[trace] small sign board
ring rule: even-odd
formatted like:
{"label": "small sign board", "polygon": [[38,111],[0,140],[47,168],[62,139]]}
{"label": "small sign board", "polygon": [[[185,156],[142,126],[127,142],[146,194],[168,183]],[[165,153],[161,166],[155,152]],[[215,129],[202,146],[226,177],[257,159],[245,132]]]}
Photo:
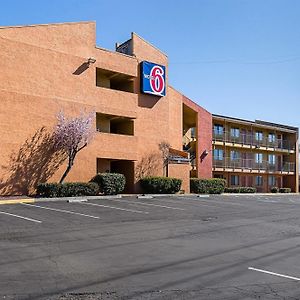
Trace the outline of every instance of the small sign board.
{"label": "small sign board", "polygon": [[166,67],[161,65],[160,65],[146,61],[141,62],[141,92],[147,94],[155,95],[161,97],[166,95],[166,75],[165,77]]}

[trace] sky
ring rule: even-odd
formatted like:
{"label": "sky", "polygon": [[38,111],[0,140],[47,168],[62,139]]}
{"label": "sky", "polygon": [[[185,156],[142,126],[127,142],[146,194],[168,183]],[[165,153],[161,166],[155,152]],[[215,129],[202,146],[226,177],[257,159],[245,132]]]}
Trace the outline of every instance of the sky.
{"label": "sky", "polygon": [[300,127],[300,0],[153,0],[149,1],[133,0],[26,0],[1,0],[0,26],[85,21],[93,20],[97,22],[97,46],[113,50],[116,42],[122,42],[130,38],[130,32],[135,32],[167,54],[169,59],[169,84],[212,113],[254,120],[259,119]]}

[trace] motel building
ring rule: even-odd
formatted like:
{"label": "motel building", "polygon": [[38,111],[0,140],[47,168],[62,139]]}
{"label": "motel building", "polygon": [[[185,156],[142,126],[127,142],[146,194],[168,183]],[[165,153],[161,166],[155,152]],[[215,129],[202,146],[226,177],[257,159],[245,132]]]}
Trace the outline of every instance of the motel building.
{"label": "motel building", "polygon": [[[293,192],[298,192],[298,128],[260,121],[254,122],[212,114],[179,92],[168,84],[168,56],[133,32],[126,42],[116,45],[116,52],[96,46],[96,22],[80,22],[57,24],[6,27],[0,27],[0,97],[1,101],[0,116],[0,195],[12,195],[33,193],[37,182],[58,181],[66,167],[66,162],[51,152],[49,143],[58,112],[62,111],[69,116],[76,116],[83,112],[95,112],[95,136],[90,145],[77,155],[74,166],[68,176],[67,181],[88,181],[98,172],[122,172],[126,178],[126,193],[140,193],[139,179],[148,175],[176,177],[183,179],[182,190],[189,194],[189,177],[208,178],[226,178],[228,186],[256,186],[260,192],[268,192],[272,186],[290,187]],[[163,145],[169,145],[167,165],[163,160]]]}

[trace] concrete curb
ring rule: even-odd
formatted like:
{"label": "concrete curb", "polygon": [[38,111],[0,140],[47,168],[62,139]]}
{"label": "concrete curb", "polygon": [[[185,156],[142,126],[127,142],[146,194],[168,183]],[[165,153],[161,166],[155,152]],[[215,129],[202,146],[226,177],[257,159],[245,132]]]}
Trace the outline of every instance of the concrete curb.
{"label": "concrete curb", "polygon": [[[121,194],[117,195],[95,196],[70,197],[48,198],[26,198],[6,199],[0,200],[0,205],[9,204],[29,203],[44,202],[81,202],[91,200],[119,199],[123,198],[134,197],[140,199],[165,198],[174,197],[181,197],[209,198],[212,195],[202,194]],[[224,193],[220,195],[216,194],[212,196],[227,196],[225,197],[234,196],[253,196],[251,197],[260,196],[300,196],[299,194],[293,193],[248,193],[250,194],[244,193]]]}
{"label": "concrete curb", "polygon": [[299,194],[297,193],[224,193],[220,195],[215,195],[218,196],[254,196],[252,197],[259,196],[299,196]]}
{"label": "concrete curb", "polygon": [[26,203],[34,203],[36,202],[35,199],[31,198],[26,198],[28,199],[12,199],[0,200],[0,205],[11,204]]}

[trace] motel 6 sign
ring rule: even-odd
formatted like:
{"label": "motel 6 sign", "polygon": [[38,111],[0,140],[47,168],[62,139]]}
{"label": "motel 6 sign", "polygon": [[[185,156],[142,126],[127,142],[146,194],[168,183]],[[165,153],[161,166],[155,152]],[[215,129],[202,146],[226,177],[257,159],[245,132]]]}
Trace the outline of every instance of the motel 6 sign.
{"label": "motel 6 sign", "polygon": [[141,63],[141,89],[142,93],[150,94],[158,96],[165,96],[166,94],[165,68],[165,66],[160,65],[153,63],[145,61],[144,61],[142,62]]}

